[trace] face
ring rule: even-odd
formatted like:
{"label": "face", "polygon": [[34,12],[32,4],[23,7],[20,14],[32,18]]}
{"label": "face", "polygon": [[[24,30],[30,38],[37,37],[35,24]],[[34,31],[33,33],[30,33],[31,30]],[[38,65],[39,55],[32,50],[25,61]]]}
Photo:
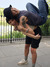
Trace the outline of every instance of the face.
{"label": "face", "polygon": [[11,8],[11,9],[13,16],[17,15],[19,12],[20,11],[15,8]]}
{"label": "face", "polygon": [[14,20],[10,19],[12,20],[9,20],[9,24],[13,26],[17,26],[18,24],[18,22],[17,21],[13,19]]}

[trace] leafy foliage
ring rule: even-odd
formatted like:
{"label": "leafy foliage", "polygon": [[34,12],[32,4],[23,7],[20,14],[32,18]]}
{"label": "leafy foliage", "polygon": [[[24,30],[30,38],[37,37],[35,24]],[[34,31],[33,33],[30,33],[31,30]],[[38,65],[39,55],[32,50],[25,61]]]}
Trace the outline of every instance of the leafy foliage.
{"label": "leafy foliage", "polygon": [[50,36],[50,19],[48,19],[46,23],[44,25],[40,26],[42,31],[42,35],[45,36]]}

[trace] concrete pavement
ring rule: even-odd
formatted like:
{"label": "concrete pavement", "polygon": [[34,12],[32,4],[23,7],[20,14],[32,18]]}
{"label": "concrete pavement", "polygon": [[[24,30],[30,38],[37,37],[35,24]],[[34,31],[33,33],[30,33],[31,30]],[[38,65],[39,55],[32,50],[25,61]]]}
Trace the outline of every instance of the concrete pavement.
{"label": "concrete pavement", "polygon": [[[16,64],[20,61],[20,60],[24,58],[24,46],[25,44],[24,43],[25,41],[19,43],[18,44],[16,40],[15,42],[11,43],[7,42],[1,43],[0,41],[0,67],[31,67],[32,65],[31,55],[31,51],[30,49],[28,60],[28,64],[26,65],[22,65],[20,66]],[[37,53],[38,59],[37,57],[36,67],[50,67],[50,38],[42,38],[39,48],[37,49]]]}

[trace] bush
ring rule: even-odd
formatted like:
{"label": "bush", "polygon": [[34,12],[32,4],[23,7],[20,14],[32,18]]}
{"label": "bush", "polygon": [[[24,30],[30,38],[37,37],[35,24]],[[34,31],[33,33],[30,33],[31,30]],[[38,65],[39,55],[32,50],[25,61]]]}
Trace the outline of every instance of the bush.
{"label": "bush", "polygon": [[13,31],[12,36],[12,38],[24,38],[26,36],[23,34],[21,33],[23,32]]}
{"label": "bush", "polygon": [[49,16],[50,14],[50,6],[49,8]]}
{"label": "bush", "polygon": [[46,23],[44,25],[40,26],[42,31],[42,35],[45,36],[50,36],[50,19],[48,19]]}
{"label": "bush", "polygon": [[[12,38],[24,38],[25,36],[25,35],[21,33],[23,32],[14,31],[12,33]],[[4,39],[11,38],[11,31],[9,35],[4,34],[6,35],[0,36],[0,39]]]}

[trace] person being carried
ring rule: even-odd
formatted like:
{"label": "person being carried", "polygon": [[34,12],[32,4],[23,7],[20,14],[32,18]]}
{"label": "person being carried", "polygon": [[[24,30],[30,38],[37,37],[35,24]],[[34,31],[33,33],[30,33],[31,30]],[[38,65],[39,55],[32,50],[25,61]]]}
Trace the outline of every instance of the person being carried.
{"label": "person being carried", "polygon": [[[34,17],[35,16],[35,18],[37,18],[37,21],[36,22],[37,24],[39,24],[37,23],[40,17],[38,18],[35,15],[32,15],[32,13],[28,11],[19,11],[19,10],[17,10],[16,8],[14,8],[11,6],[5,9],[4,9],[4,16],[6,16],[6,20],[9,21],[8,23],[11,23],[11,25],[13,25],[15,28],[18,28],[18,30],[24,31],[23,32],[25,35],[26,35],[30,37],[31,36],[32,38],[39,39],[40,38],[40,35],[38,33],[37,36],[34,37],[34,32],[33,29],[29,27],[29,25],[32,25],[32,23],[33,23],[33,26],[35,26],[36,27],[36,24],[34,23],[33,18],[32,18],[32,20],[31,20],[31,15],[32,15],[32,17]],[[31,35],[30,34],[28,35],[28,33],[30,33],[33,34],[33,36]],[[14,23],[15,25],[13,25],[13,23],[16,20],[16,22]],[[24,33],[24,32],[28,32],[28,33]],[[30,28],[28,29],[28,27]],[[40,22],[41,20],[39,21]],[[33,22],[31,23],[31,22]],[[17,25],[19,25],[17,26]],[[17,24],[17,25],[16,25]]]}

